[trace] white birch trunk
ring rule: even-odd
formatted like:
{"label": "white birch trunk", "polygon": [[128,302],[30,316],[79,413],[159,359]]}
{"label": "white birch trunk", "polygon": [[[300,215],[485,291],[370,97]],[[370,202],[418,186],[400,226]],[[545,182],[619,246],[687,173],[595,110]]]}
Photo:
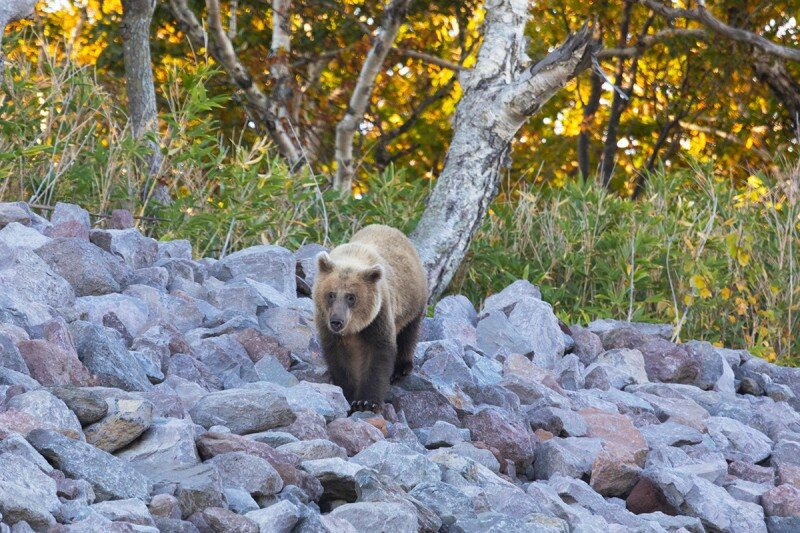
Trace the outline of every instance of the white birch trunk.
{"label": "white birch trunk", "polygon": [[418,248],[428,277],[432,301],[444,291],[466,253],[473,237],[496,194],[501,172],[510,162],[510,143],[518,130],[549,98],[589,65],[593,49],[591,33],[586,26],[532,67],[527,67],[529,60],[525,53],[526,43],[524,28],[529,15],[527,0],[487,0],[484,39],[474,68],[461,74],[463,95],[456,112],[453,138],[441,173],[429,198],[423,216],[411,236]]}
{"label": "white birch trunk", "polygon": [[338,124],[336,130],[336,150],[337,170],[333,184],[335,189],[341,191],[350,191],[355,170],[353,158],[353,144],[355,133],[367,110],[377,76],[404,20],[411,0],[392,0],[385,9],[383,22],[374,39],[372,47],[368,53],[364,62],[344,116]]}

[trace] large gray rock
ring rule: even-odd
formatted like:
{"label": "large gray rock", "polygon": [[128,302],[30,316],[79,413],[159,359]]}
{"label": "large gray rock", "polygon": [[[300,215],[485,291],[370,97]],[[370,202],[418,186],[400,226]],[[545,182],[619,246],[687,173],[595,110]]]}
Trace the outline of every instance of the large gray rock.
{"label": "large gray rock", "polygon": [[21,224],[17,222],[11,222],[0,230],[0,243],[4,244],[10,248],[24,248],[30,250],[35,250],[51,241],[49,237],[43,235],[35,229]]}
{"label": "large gray rock", "polygon": [[115,292],[119,292],[131,274],[129,268],[118,258],[82,239],[74,238],[58,238],[38,248],[36,252],[50,267],[53,271],[68,281],[74,289],[77,296],[100,295]]}
{"label": "large gray rock", "polygon": [[684,348],[660,337],[653,335],[643,334],[632,328],[614,329],[603,337],[603,344],[606,349],[623,348],[639,350],[643,355],[648,378],[652,381],[679,383],[694,383],[699,373],[700,365]]}
{"label": "large gray rock", "polygon": [[347,459],[347,451],[342,447],[326,439],[313,439],[287,443],[277,446],[278,451],[294,454],[299,457],[301,461],[321,459],[336,458]]}
{"label": "large gray rock", "polygon": [[56,482],[44,473],[33,463],[21,456],[11,453],[0,453],[0,515],[5,523],[13,525],[19,522],[26,522],[38,530],[46,530],[56,524],[53,514],[58,512],[61,505],[56,492]]}
{"label": "large gray rock", "polygon": [[385,441],[379,441],[353,456],[351,462],[370,468],[397,483],[407,492],[417,485],[424,482],[435,482],[440,480],[441,476],[438,466],[430,461],[424,456],[402,444]]}
{"label": "large gray rock", "polygon": [[407,507],[396,503],[370,502],[368,503],[349,503],[338,507],[330,514],[334,517],[343,519],[350,523],[358,531],[383,531],[395,533],[416,533],[418,529],[418,521],[416,516],[409,513]]}
{"label": "large gray rock", "polygon": [[473,415],[465,416],[465,426],[470,430],[473,440],[478,440],[498,449],[502,458],[510,460],[519,467],[524,468],[532,462],[534,455],[534,445],[536,438],[525,421],[511,413],[496,407],[482,407]]}
{"label": "large gray rock", "polygon": [[459,520],[472,518],[476,516],[471,498],[451,485],[440,481],[426,482],[418,484],[409,494],[434,511],[441,521],[446,531]]}
{"label": "large gray rock", "polygon": [[100,384],[129,391],[144,391],[151,390],[152,386],[145,371],[133,356],[129,353],[124,344],[117,336],[110,334],[108,328],[82,321],[77,321],[70,324],[70,328],[78,355],[85,367],[97,377]]}
{"label": "large gray rock", "polygon": [[200,512],[207,508],[216,507],[227,508],[227,503],[221,481],[220,475],[216,467],[211,464],[199,464],[199,465],[168,470],[164,469],[158,473],[158,485],[171,488],[178,500],[182,516],[187,518],[196,512]]}
{"label": "large gray rock", "polygon": [[271,245],[264,245],[247,248],[227,256],[214,265],[213,275],[223,281],[247,278],[269,285],[278,290],[288,298],[294,299],[296,295],[296,282],[295,277],[296,263],[294,255],[288,250],[279,246]]}
{"label": "large gray rock", "polygon": [[565,341],[557,320],[549,304],[533,297],[523,297],[518,300],[508,314],[501,310],[492,310],[478,322],[477,331],[478,346],[489,355],[493,355],[503,350],[530,356],[536,364],[544,368],[553,368],[565,350]]}
{"label": "large gray rock", "polygon": [[648,468],[642,474],[656,486],[669,504],[683,514],[700,518],[706,528],[721,531],[749,533],[766,532],[763,509],[757,505],[736,500],[724,489],[703,478],[688,472],[678,472],[669,468]]}
{"label": "large gray rock", "polygon": [[144,236],[137,229],[112,230],[95,229],[90,232],[90,239],[93,244],[114,255],[121,257],[130,268],[137,269],[153,266],[158,258],[158,245],[155,240]]}
{"label": "large gray rock", "polygon": [[68,281],[54,272],[47,263],[32,251],[27,249],[10,249],[4,245],[0,244],[0,286],[4,287],[7,295],[25,302],[59,308],[70,306],[75,301],[75,293]]}
{"label": "large gray rock", "polygon": [[142,500],[136,499],[127,499],[123,500],[108,501],[97,503],[90,506],[91,510],[98,513],[113,522],[122,522],[135,525],[155,527],[155,524],[148,508]]}
{"label": "large gray rock", "polygon": [[244,490],[256,497],[263,496],[270,496],[280,491],[283,487],[283,482],[277,471],[264,459],[242,452],[231,452],[217,455],[207,461],[216,466],[219,472],[223,488],[231,488]]}
{"label": "large gray rock", "polygon": [[344,500],[351,502],[356,501],[358,484],[356,479],[359,473],[363,471],[364,467],[358,464],[349,462],[340,458],[306,460],[300,465],[303,470],[316,478],[321,484],[323,488],[322,501]]}
{"label": "large gray rock", "polygon": [[662,446],[681,446],[701,443],[704,437],[697,429],[681,424],[670,421],[660,424],[653,424],[644,426],[639,428],[642,435],[650,448],[654,448]]}
{"label": "large gray rock", "polygon": [[644,358],[641,352],[635,349],[612,349],[600,354],[597,358],[595,364],[605,368],[611,381],[611,384],[614,388],[621,389],[628,385],[645,383],[649,382],[646,371]]}
{"label": "large gray rock", "polygon": [[8,453],[21,457],[35,465],[43,472],[47,474],[51,473],[53,470],[52,466],[31,446],[23,436],[17,433],[11,433],[0,441],[0,455]]}
{"label": "large gray rock", "polygon": [[288,533],[292,530],[300,518],[300,511],[297,505],[288,500],[283,500],[268,507],[247,513],[245,516],[256,524],[261,532]]}
{"label": "large gray rock", "polygon": [[232,335],[221,335],[221,336],[204,339],[192,346],[196,358],[206,366],[222,383],[224,387],[229,388],[240,387],[244,384],[259,380],[252,361],[243,347]]}
{"label": "large gray rock", "polygon": [[602,443],[599,439],[570,437],[568,438],[553,438],[539,444],[536,449],[533,471],[536,479],[549,479],[557,475],[580,478],[591,473],[594,461],[603,448]]}
{"label": "large gray rock", "polygon": [[525,280],[517,280],[499,292],[491,295],[486,298],[481,309],[481,317],[493,311],[498,310],[503,311],[506,315],[511,312],[518,302],[524,298],[528,298],[541,299],[541,293],[538,287]]}
{"label": "large gray rock", "polygon": [[30,225],[31,217],[29,209],[26,205],[19,202],[0,202],[0,227],[4,227],[7,225],[15,222],[26,226]]}
{"label": "large gray rock", "polygon": [[193,420],[204,427],[209,428],[216,425],[223,425],[238,434],[254,433],[290,424],[295,420],[296,416],[289,406],[284,396],[270,390],[256,389],[232,389],[210,393],[199,400],[190,411]]}
{"label": "large gray rock", "polygon": [[706,422],[708,434],[717,449],[723,453],[728,461],[738,460],[751,463],[758,463],[769,457],[772,452],[772,440],[762,433],[734,419],[723,417],[710,417]]}
{"label": "large gray rock", "polygon": [[6,368],[25,374],[29,374],[29,370],[26,363],[14,341],[10,336],[0,332],[0,367]]}
{"label": "large gray rock", "polygon": [[194,440],[194,425],[188,420],[169,418],[155,418],[147,431],[134,443],[116,454],[119,458],[124,460],[139,472],[152,479],[158,477],[158,472],[164,469],[173,470],[196,465],[200,462]]}
{"label": "large gray rock", "polygon": [[50,430],[34,430],[26,436],[30,444],[56,467],[68,476],[78,479],[83,479],[91,484],[99,501],[114,499],[136,498],[147,501],[150,493],[150,484],[144,477],[123,461],[86,443],[70,439]]}
{"label": "large gray rock", "polygon": [[35,390],[16,395],[7,402],[7,406],[45,422],[52,428],[63,434],[78,439],[82,437],[81,425],[75,414],[68,408],[64,402],[45,390]]}

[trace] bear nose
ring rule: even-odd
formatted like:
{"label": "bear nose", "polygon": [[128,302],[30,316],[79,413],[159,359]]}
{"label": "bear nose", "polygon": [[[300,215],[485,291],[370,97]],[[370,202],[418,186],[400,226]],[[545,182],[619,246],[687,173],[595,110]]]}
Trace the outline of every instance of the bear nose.
{"label": "bear nose", "polygon": [[342,330],[344,325],[342,321],[337,319],[333,319],[331,320],[330,321],[330,326],[333,331],[337,332]]}

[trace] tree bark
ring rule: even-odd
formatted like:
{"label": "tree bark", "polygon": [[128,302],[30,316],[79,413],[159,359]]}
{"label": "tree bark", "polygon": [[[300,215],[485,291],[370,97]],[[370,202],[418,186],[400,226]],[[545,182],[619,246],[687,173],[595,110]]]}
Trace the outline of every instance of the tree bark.
{"label": "tree bark", "polygon": [[519,129],[546,101],[569,81],[589,66],[594,47],[591,33],[586,26],[532,67],[525,68],[529,62],[525,52],[524,28],[529,16],[527,0],[487,0],[483,42],[474,69],[461,71],[462,98],[458,105],[454,122],[454,133],[441,174],[436,182],[421,219],[412,235],[426,270],[432,301],[444,291],[463,258],[491,202],[496,197],[501,170],[510,163],[510,143]]}
{"label": "tree bark", "polygon": [[590,79],[591,86],[589,98],[583,110],[583,117],[580,130],[577,141],[577,152],[579,167],[581,178],[584,182],[588,180],[591,172],[591,166],[589,153],[590,141],[590,132],[595,115],[598,111],[602,92],[603,78],[597,73],[592,71]]}
{"label": "tree bark", "polygon": [[[128,113],[134,139],[140,139],[149,133],[158,133],[158,121],[155,92],[150,50],[150,28],[156,0],[122,0],[123,16],[120,32],[123,40],[123,51]],[[161,154],[157,143],[150,141],[150,152],[146,159],[146,169],[148,176],[156,176],[161,162]]]}
{"label": "tree bark", "polygon": [[777,57],[755,51],[754,55],[753,68],[759,80],[765,83],[787,111],[793,131],[800,137],[800,84],[792,76],[786,66],[785,61]]}
{"label": "tree bark", "polygon": [[370,101],[375,81],[386,57],[392,46],[400,27],[406,16],[411,0],[392,0],[386,8],[382,24],[373,41],[373,45],[368,53],[364,62],[344,116],[338,124],[336,130],[336,151],[337,171],[332,184],[337,191],[347,192],[351,190],[353,177],[355,172],[353,156],[353,142],[356,130],[363,118]]}
{"label": "tree bark", "polygon": [[[36,4],[36,0],[3,0],[0,4],[0,45],[2,44],[2,40],[5,30],[6,25],[11,22],[30,17],[34,12]],[[4,68],[4,57],[1,46],[0,47],[0,75],[2,75]]]}

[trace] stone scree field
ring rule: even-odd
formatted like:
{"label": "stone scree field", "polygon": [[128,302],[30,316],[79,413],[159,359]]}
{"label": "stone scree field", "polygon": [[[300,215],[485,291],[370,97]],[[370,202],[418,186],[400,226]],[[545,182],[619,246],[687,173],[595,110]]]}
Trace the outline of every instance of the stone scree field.
{"label": "stone scree field", "polygon": [[222,259],[192,259],[188,241],[156,242],[133,229],[130,214],[116,211],[107,229],[91,229],[89,214],[75,205],[59,204],[48,221],[21,203],[0,205],[0,531],[331,532],[674,532],[726,531],[751,533],[800,531],[800,372],[704,342],[671,343],[671,327],[600,320],[563,334],[551,309],[534,286],[520,280],[487,300],[479,312],[462,296],[445,297],[425,322],[412,376],[391,390],[384,417],[365,412],[347,417],[348,405],[339,389],[329,384],[315,337],[309,295],[318,245],[303,246],[295,252],[269,245],[241,250]]}

